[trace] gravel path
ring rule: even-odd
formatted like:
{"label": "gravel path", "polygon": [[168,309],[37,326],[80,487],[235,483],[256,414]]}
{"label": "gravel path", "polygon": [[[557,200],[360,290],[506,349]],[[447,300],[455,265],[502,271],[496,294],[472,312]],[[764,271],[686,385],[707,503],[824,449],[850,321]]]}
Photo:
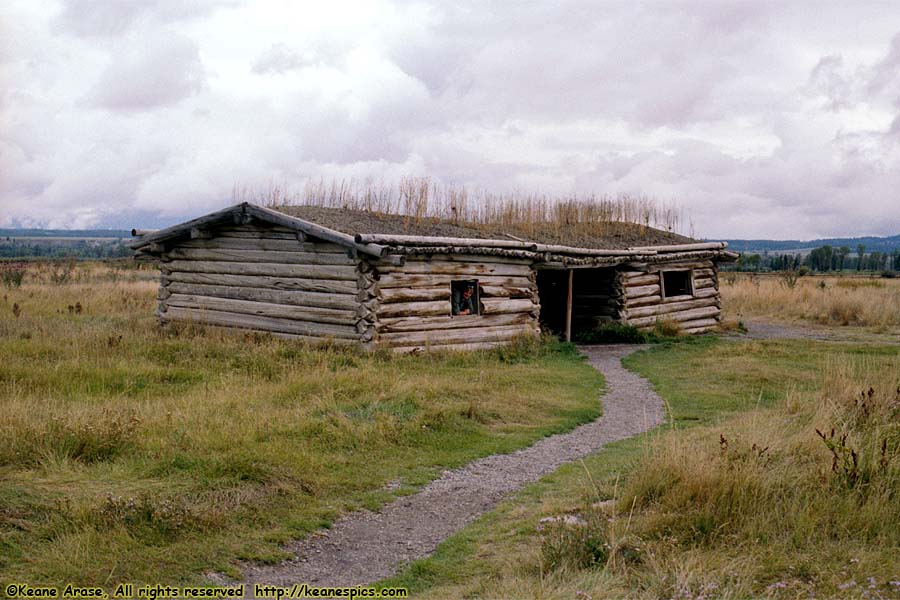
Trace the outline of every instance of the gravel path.
{"label": "gravel path", "polygon": [[819,330],[811,328],[755,319],[745,319],[744,324],[747,328],[747,332],[738,336],[743,339],[757,340],[778,339],[803,339],[827,341],[841,339],[834,332],[826,330]]}
{"label": "gravel path", "polygon": [[742,320],[747,328],[747,333],[737,334],[730,334],[726,337],[751,340],[792,339],[860,344],[897,344],[900,340],[900,335],[897,331],[877,333],[865,329],[850,327],[842,328],[818,326],[804,323],[794,324],[781,323],[757,318],[752,318]]}
{"label": "gravel path", "polygon": [[489,456],[452,471],[448,471],[414,495],[400,498],[384,506],[380,512],[360,511],[349,514],[337,521],[332,528],[309,536],[288,546],[295,558],[274,566],[252,566],[245,571],[246,582],[285,585],[303,582],[320,586],[341,586],[372,583],[396,573],[408,562],[430,555],[440,542],[497,505],[504,497],[567,463],[590,454],[609,442],[633,436],[660,424],[664,418],[664,404],[647,381],[622,367],[620,359],[644,346],[630,345],[586,346],[581,348],[591,365],[600,371],[606,379],[607,391],[602,398],[604,413],[602,417],[566,433],[544,438],[527,448],[508,454]]}

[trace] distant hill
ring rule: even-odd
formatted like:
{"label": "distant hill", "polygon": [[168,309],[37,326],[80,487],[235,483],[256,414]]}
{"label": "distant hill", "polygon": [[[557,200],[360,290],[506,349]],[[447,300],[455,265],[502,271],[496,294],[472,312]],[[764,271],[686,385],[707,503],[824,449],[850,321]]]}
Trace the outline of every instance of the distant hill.
{"label": "distant hill", "polygon": [[129,256],[133,253],[124,243],[131,237],[130,231],[102,229],[88,230],[4,229],[0,229],[0,259],[72,258],[93,259],[119,258]]}
{"label": "distant hill", "polygon": [[0,229],[0,237],[4,238],[8,237],[25,238],[75,238],[86,239],[109,238],[131,238],[131,232],[124,230],[96,229],[90,230],[69,230],[47,229],[17,229]]}
{"label": "distant hill", "polygon": [[855,253],[858,245],[863,243],[867,254],[871,252],[890,252],[896,249],[900,249],[900,235],[885,237],[831,238],[804,241],[796,240],[767,240],[763,239],[747,240],[740,239],[728,240],[729,249],[737,252],[756,253],[774,253],[778,254],[789,253],[803,254],[813,249],[826,245],[836,247],[847,246]]}

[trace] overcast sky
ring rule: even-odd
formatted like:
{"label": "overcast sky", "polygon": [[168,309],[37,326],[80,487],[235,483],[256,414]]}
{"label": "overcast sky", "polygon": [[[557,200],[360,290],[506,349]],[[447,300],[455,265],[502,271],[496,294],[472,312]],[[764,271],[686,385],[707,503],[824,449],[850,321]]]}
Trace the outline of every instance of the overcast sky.
{"label": "overcast sky", "polygon": [[160,226],[231,204],[234,185],[263,188],[272,183],[300,189],[306,177],[394,179],[403,175],[427,175],[440,182],[497,191],[522,190],[554,193],[643,194],[686,208],[700,237],[802,237],[900,233],[900,3],[736,3],[466,2],[167,0],[132,2],[3,0],[0,18],[0,226],[101,227]]}

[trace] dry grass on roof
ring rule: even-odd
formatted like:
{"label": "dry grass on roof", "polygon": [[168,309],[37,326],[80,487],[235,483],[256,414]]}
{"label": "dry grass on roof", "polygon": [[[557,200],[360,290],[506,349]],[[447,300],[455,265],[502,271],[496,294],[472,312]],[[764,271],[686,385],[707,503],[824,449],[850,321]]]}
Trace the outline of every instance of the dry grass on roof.
{"label": "dry grass on roof", "polygon": [[687,243],[695,240],[674,232],[682,225],[683,217],[675,207],[660,205],[650,198],[625,196],[609,197],[585,196],[553,197],[537,194],[495,194],[436,184],[427,178],[408,178],[395,185],[377,185],[352,181],[308,182],[302,192],[292,194],[274,186],[262,193],[251,193],[246,190],[236,190],[237,199],[253,201],[347,233],[374,233],[477,238],[516,238],[543,243],[602,248],[622,248],[630,246]]}
{"label": "dry grass on roof", "polygon": [[276,206],[277,210],[348,234],[371,233],[469,238],[484,239],[512,239],[510,235],[524,240],[542,243],[617,249],[637,245],[655,245],[685,243],[694,241],[685,236],[631,223],[578,223],[561,226],[556,223],[545,223],[531,224],[528,228],[518,227],[512,224],[502,227],[489,224],[476,224],[456,223],[431,217],[414,218],[402,215],[394,215],[356,210],[311,206]]}

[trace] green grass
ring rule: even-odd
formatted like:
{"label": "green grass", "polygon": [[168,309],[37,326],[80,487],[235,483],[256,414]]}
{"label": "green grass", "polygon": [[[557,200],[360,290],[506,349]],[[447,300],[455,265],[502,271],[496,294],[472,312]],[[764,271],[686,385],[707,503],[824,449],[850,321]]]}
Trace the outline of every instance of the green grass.
{"label": "green grass", "polygon": [[[659,430],[611,445],[578,463],[567,465],[530,486],[443,543],[432,557],[418,562],[385,584],[407,586],[419,597],[651,598],[752,597],[898,597],[900,583],[900,506],[895,495],[900,486],[900,438],[895,395],[900,364],[900,348],[795,341],[729,342],[708,339],[661,345],[626,358],[626,366],[649,378],[668,404],[675,420]],[[832,455],[814,431],[827,426],[849,431],[849,445],[859,451],[863,485],[848,489],[845,467],[831,471]],[[872,382],[881,417],[859,429],[847,424],[859,417],[854,398]],[[537,527],[542,516],[580,514],[589,522],[585,528]],[[891,465],[879,471],[879,448],[886,438]]]}
{"label": "green grass", "polygon": [[[526,344],[492,352],[419,356],[365,355],[335,348],[318,350],[265,336],[222,333],[187,327],[159,331],[152,317],[156,287],[144,276],[114,276],[93,266],[80,266],[73,283],[56,285],[30,278],[21,287],[1,291],[0,306],[0,568],[4,579],[53,584],[66,581],[112,586],[119,582],[197,582],[210,570],[236,574],[242,560],[277,561],[284,558],[283,543],[328,524],[344,511],[376,507],[429,481],[442,471],[489,454],[511,451],[598,416],[602,378],[566,344]],[[80,302],[81,313],[67,309]]]}

